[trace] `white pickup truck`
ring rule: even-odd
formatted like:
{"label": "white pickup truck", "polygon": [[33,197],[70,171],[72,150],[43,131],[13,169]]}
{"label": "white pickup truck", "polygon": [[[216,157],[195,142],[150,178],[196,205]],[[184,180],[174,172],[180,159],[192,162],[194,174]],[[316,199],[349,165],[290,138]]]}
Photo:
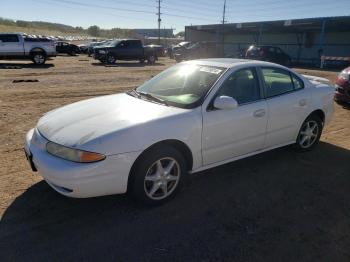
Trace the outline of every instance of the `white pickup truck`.
{"label": "white pickup truck", "polygon": [[48,57],[56,56],[56,46],[55,42],[49,39],[45,38],[37,38],[29,37],[25,34],[21,33],[0,33],[0,59],[28,59],[32,60],[34,64],[43,65]]}

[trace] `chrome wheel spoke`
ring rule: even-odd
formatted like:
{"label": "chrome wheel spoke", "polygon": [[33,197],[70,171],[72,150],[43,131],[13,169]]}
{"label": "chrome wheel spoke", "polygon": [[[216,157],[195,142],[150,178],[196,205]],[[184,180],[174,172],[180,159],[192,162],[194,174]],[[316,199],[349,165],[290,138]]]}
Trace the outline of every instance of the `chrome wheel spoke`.
{"label": "chrome wheel spoke", "polygon": [[304,136],[303,136],[300,142],[301,146],[302,145],[307,141],[308,137],[306,135]]}
{"label": "chrome wheel spoke", "polygon": [[171,160],[173,161],[170,161],[166,168],[164,170],[166,174],[170,174],[170,173],[173,168],[175,164],[175,160]]}
{"label": "chrome wheel spoke", "polygon": [[162,192],[163,190],[164,195],[167,195],[168,191],[167,183],[163,183],[161,186]]}
{"label": "chrome wheel spoke", "polygon": [[177,176],[169,175],[167,177],[167,181],[175,181],[179,178]]}
{"label": "chrome wheel spoke", "polygon": [[154,182],[159,180],[160,178],[158,174],[154,175],[148,176],[145,177],[145,181],[153,181]]}
{"label": "chrome wheel spoke", "polygon": [[148,193],[152,196],[157,192],[161,185],[159,184],[161,183],[155,183],[157,182],[153,183],[153,185],[151,191]]}
{"label": "chrome wheel spoke", "polygon": [[164,173],[164,169],[162,165],[161,160],[158,160],[157,163],[157,171],[159,174],[163,174]]}

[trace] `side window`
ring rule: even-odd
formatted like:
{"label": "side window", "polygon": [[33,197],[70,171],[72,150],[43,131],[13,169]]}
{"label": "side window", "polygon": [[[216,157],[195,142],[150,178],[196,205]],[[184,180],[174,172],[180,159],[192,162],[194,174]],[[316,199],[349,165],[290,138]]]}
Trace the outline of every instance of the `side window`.
{"label": "side window", "polygon": [[266,94],[267,98],[270,97],[276,96],[293,91],[294,90],[294,86],[289,72],[282,69],[274,68],[262,68],[262,72],[266,88]]}
{"label": "side window", "polygon": [[255,69],[251,68],[245,68],[247,69],[242,69],[233,73],[223,84],[218,92],[217,96],[221,96],[223,95],[232,97],[237,100],[238,104],[242,104],[256,101],[260,99],[260,92],[258,80]]}
{"label": "side window", "polygon": [[121,41],[123,42],[120,42],[118,46],[121,48],[125,48],[127,46],[127,42],[125,41]]}
{"label": "side window", "polygon": [[296,90],[303,89],[304,87],[304,82],[300,79],[294,75],[292,73],[292,80],[294,85],[294,89]]}
{"label": "side window", "polygon": [[0,38],[1,41],[4,42],[19,42],[18,36],[16,35],[1,35]]}
{"label": "side window", "polygon": [[130,41],[130,47],[135,48],[140,48],[141,47],[141,43],[138,41]]}
{"label": "side window", "polygon": [[283,53],[281,49],[280,48],[276,48],[276,53],[278,54],[282,54]]}

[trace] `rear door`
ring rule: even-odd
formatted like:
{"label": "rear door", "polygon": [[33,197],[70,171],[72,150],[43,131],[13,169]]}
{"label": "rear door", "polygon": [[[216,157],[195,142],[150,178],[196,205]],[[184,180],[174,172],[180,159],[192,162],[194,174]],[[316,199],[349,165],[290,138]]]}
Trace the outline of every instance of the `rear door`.
{"label": "rear door", "polygon": [[1,42],[0,43],[0,55],[3,56],[20,56],[24,54],[23,49],[23,45],[18,36],[19,35],[13,34],[1,34],[0,37]]}
{"label": "rear door", "polygon": [[137,40],[130,40],[130,46],[132,54],[132,58],[134,59],[138,59],[142,57],[143,57],[144,49],[142,45],[141,41]]}
{"label": "rear door", "polygon": [[260,71],[259,71],[264,84],[269,117],[268,121],[265,145],[266,148],[277,146],[283,144],[295,142],[297,134],[302,123],[306,118],[311,99],[311,94],[308,89],[305,89],[303,81],[296,75],[286,70],[275,67],[261,67]]}

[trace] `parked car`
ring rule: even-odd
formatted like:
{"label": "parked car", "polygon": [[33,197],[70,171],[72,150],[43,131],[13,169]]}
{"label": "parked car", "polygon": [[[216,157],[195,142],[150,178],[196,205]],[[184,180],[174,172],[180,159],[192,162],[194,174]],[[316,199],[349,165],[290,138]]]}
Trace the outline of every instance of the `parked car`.
{"label": "parked car", "polygon": [[336,90],[334,99],[338,102],[349,103],[350,103],[350,67],[344,69],[338,76],[336,80],[336,86],[335,84]]}
{"label": "parked car", "polygon": [[79,53],[80,53],[80,50],[78,46],[67,42],[58,41],[56,45],[56,52],[59,53],[63,53],[68,54],[72,56],[74,56]]}
{"label": "parked car", "polygon": [[90,47],[86,44],[80,44],[78,45],[80,52],[80,53],[87,54],[88,52],[88,48]]}
{"label": "parked car", "polygon": [[174,59],[178,62],[180,62],[186,60],[209,58],[220,57],[222,53],[222,50],[217,46],[219,45],[215,42],[197,42],[187,47],[180,49],[176,50],[174,54]]}
{"label": "parked car", "polygon": [[111,41],[112,40],[104,40],[106,41],[96,42],[91,42],[88,47],[88,56],[92,56],[94,52],[94,48],[97,47],[108,45]]}
{"label": "parked car", "polygon": [[91,197],[129,192],[135,198],[148,204],[158,204],[171,199],[182,185],[188,174],[197,172],[280,147],[292,144],[299,151],[309,151],[317,145],[323,129],[330,120],[333,113],[333,101],[334,87],[311,80],[281,65],[264,62],[236,59],[208,59],[184,62],[171,67],[135,89],[125,93],[99,97],[71,104],[47,113],[40,119],[35,128],[26,133],[25,152],[33,170],[38,171],[52,188],[63,195],[71,197]]}
{"label": "parked car", "polygon": [[94,59],[98,60],[103,63],[112,64],[116,62],[116,60],[137,60],[143,63],[147,60],[149,64],[154,64],[157,59],[156,51],[152,48],[143,46],[141,40],[131,39],[125,39],[123,40],[115,40],[104,46],[94,48],[94,56],[93,54]]}
{"label": "parked car", "polygon": [[168,48],[167,53],[169,57],[170,58],[174,58],[174,53],[192,45],[192,43],[190,42],[180,42],[179,44],[175,45],[172,46]]}
{"label": "parked car", "polygon": [[290,56],[284,52],[281,48],[277,47],[269,46],[257,46],[251,45],[247,51],[246,50],[245,58],[250,59],[260,60],[270,62],[276,63],[287,66],[290,66],[292,61],[291,60]]}
{"label": "parked car", "polygon": [[161,45],[158,45],[153,44],[149,45],[146,45],[145,48],[149,48],[155,50],[157,58],[158,57],[162,57],[166,56],[166,52],[167,53],[165,48]]}
{"label": "parked car", "polygon": [[55,42],[49,39],[45,38],[39,38],[37,37],[33,38],[20,33],[0,33],[0,59],[10,59],[17,60],[28,59],[32,60],[34,64],[40,65],[45,64],[47,58],[56,56]]}

